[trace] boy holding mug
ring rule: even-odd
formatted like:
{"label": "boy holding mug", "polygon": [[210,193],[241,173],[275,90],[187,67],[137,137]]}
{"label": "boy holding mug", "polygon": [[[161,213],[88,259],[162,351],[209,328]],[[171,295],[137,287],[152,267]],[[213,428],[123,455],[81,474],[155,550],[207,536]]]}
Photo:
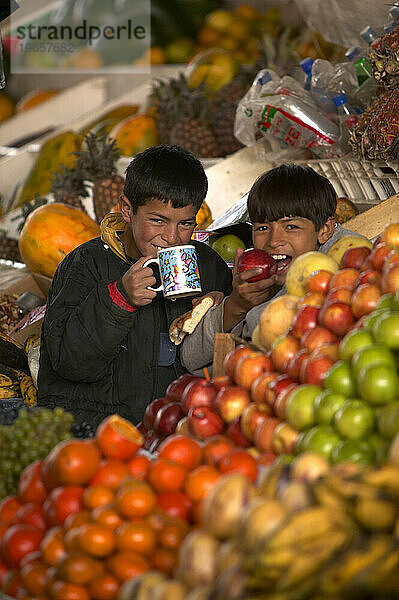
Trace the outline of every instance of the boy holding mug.
{"label": "boy holding mug", "polygon": [[219,255],[206,245],[191,239],[197,213],[207,193],[207,179],[201,163],[191,154],[178,146],[156,146],[138,154],[127,168],[124,192],[119,201],[120,212],[106,215],[101,224],[101,236],[81,245],[69,254],[58,267],[51,285],[41,337],[41,354],[38,380],[39,406],[53,407],[60,406],[73,413],[78,423],[87,422],[94,427],[107,415],[117,413],[135,423],[141,420],[146,407],[152,399],[163,396],[169,383],[187,370],[180,363],[179,349],[169,341],[168,330],[172,321],[192,308],[192,297],[183,295],[169,299],[152,288],[156,283],[153,270],[143,263],[156,256],[161,248],[190,245],[195,247],[203,295],[215,289],[228,295],[231,290],[231,272]]}

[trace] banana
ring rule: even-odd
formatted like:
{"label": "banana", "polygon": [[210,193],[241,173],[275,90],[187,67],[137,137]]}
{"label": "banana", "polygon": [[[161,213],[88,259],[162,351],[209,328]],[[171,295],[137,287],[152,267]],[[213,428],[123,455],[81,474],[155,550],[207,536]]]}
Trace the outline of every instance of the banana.
{"label": "banana", "polygon": [[267,470],[266,470],[260,480],[258,487],[260,495],[267,498],[276,499],[279,492],[287,485],[290,480],[290,465],[273,465]]}
{"label": "banana", "polygon": [[324,594],[339,595],[345,587],[349,585],[357,576],[360,580],[362,571],[367,572],[375,561],[381,559],[386,556],[392,551],[393,545],[392,538],[389,536],[375,535],[362,539],[357,544],[350,547],[345,551],[332,559],[320,575],[319,582],[320,589]]}
{"label": "banana", "polygon": [[19,395],[18,394],[14,387],[0,387],[0,400],[15,398]]}
{"label": "banana", "polygon": [[397,502],[383,499],[372,499],[358,498],[355,502],[352,511],[354,517],[361,526],[365,529],[372,532],[388,533],[393,531],[398,513],[399,509],[399,505]]}
{"label": "banana", "polygon": [[347,506],[345,502],[328,484],[325,478],[320,478],[313,482],[312,491],[316,499],[319,504],[334,511],[340,511],[344,514],[347,510]]}
{"label": "banana", "polygon": [[263,573],[264,573],[270,578],[278,578],[281,574],[290,564],[295,559],[296,553],[295,545],[290,546],[270,551],[267,550],[259,553],[255,561],[256,569],[254,570]]}
{"label": "banana", "polygon": [[338,526],[342,525],[345,526],[345,521],[346,517],[339,512],[334,513],[325,507],[318,506],[305,509],[300,512],[292,514],[284,526],[284,523],[272,537],[267,546],[267,550],[270,552],[285,546],[296,546],[309,539],[324,536],[332,531]]}
{"label": "banana", "polygon": [[1,373],[0,374],[0,387],[9,387],[13,385],[14,383],[14,381],[8,376]]}
{"label": "banana", "polygon": [[383,466],[377,469],[369,469],[364,472],[362,476],[362,481],[368,485],[379,489],[392,495],[393,498],[399,499],[399,466],[391,463]]}
{"label": "banana", "polygon": [[346,500],[352,500],[360,497],[368,499],[372,499],[376,498],[378,494],[376,488],[369,484],[352,478],[344,478],[332,472],[326,475],[326,483],[335,493]]}
{"label": "banana", "polygon": [[31,407],[37,403],[37,390],[33,383],[32,377],[25,375],[20,381],[19,383],[23,400],[27,405]]}

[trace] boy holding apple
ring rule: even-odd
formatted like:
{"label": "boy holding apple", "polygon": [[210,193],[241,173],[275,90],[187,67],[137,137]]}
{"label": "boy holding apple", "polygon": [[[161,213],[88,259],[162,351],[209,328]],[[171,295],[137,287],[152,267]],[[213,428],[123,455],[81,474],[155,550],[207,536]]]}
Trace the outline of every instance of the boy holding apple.
{"label": "boy holding apple", "polygon": [[192,335],[185,337],[181,355],[183,363],[189,371],[194,372],[212,364],[214,336],[217,332],[231,332],[245,339],[250,339],[267,302],[276,297],[285,293],[285,279],[289,266],[293,260],[304,253],[317,250],[324,253],[341,237],[356,234],[335,224],[335,215],[337,196],[331,183],[311,168],[298,165],[290,164],[277,167],[263,174],[255,181],[248,195],[247,207],[253,230],[253,241],[254,247],[265,251],[277,261],[277,273],[268,278],[249,283],[249,280],[262,272],[260,268],[249,269],[239,274],[237,270],[237,264],[243,250],[237,250],[233,272],[233,292],[207,313]]}

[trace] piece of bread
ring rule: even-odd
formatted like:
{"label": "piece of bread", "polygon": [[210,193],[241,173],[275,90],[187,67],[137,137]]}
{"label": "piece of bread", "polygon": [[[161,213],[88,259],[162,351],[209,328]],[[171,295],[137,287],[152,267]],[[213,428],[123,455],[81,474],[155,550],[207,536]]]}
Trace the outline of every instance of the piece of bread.
{"label": "piece of bread", "polygon": [[175,345],[179,345],[187,334],[191,334],[208,311],[214,304],[214,298],[211,296],[205,296],[189,311],[174,320],[169,329],[169,338]]}

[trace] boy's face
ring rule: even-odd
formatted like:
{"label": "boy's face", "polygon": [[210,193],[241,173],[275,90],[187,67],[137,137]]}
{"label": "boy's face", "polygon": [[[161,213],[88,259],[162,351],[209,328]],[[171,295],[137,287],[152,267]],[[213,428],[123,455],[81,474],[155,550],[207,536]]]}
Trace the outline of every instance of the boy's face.
{"label": "boy's face", "polygon": [[253,223],[253,239],[254,247],[260,249],[264,250],[275,258],[278,264],[278,268],[276,282],[281,285],[284,284],[288,268],[292,261],[299,256],[309,251],[313,251],[318,249],[319,245],[325,243],[331,236],[334,230],[335,223],[333,218],[329,219],[323,227],[317,232],[312,221],[302,217],[285,217],[276,221],[261,223],[257,222]]}
{"label": "boy's face", "polygon": [[120,204],[121,212],[125,221],[129,223],[132,236],[127,241],[128,245],[126,249],[129,255],[136,259],[142,256],[156,257],[158,247],[164,247],[183,245],[190,243],[192,234],[196,224],[196,208],[193,204],[180,208],[173,208],[170,203],[165,203],[155,199],[150,200],[145,204],[139,207],[135,215],[126,197],[122,197]]}

